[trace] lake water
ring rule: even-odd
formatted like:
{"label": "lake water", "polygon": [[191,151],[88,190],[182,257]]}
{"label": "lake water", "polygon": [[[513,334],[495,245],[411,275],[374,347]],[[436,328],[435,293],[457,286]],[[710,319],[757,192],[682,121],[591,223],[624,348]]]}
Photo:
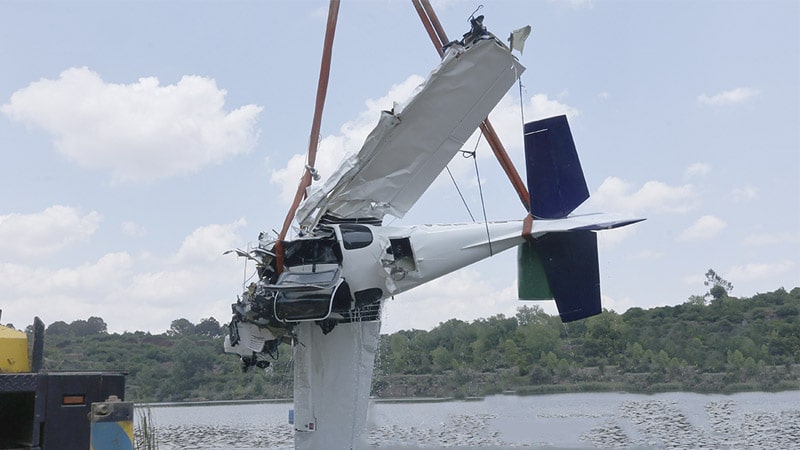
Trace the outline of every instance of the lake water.
{"label": "lake water", "polygon": [[[695,449],[800,449],[800,390],[775,393],[742,393],[727,395],[716,394],[666,393],[651,395],[620,393],[586,393],[533,396],[492,396],[480,401],[452,401],[432,403],[372,403],[370,411],[369,434],[364,447],[401,449],[418,448],[537,448],[560,449],[590,448]],[[293,447],[293,428],[288,423],[288,413],[292,403],[261,403],[263,404],[162,407],[153,407],[150,412],[156,426],[161,449],[288,449]]]}

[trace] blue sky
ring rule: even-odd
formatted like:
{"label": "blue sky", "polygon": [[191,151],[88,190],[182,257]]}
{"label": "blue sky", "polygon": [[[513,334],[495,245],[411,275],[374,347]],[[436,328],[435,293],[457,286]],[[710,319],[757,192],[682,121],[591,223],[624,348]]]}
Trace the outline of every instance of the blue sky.
{"label": "blue sky", "polygon": [[[37,314],[47,323],[102,316],[113,330],[165,331],[173,319],[184,317],[194,322],[212,316],[226,323],[243,278],[243,263],[222,251],[254,242],[259,231],[280,228],[307,147],[328,2],[240,1],[73,1],[41,2],[0,0],[0,307],[3,321],[23,328]],[[504,1],[484,2],[485,25],[499,37],[530,23],[534,29],[519,60],[528,69],[490,117],[514,160],[522,167],[521,116],[526,120],[568,114],[592,197],[579,211],[630,212],[648,218],[647,222],[601,235],[600,252],[604,305],[621,313],[628,308],[678,304],[706,291],[703,274],[711,267],[734,285],[733,295],[742,296],[800,285],[800,5],[794,1]],[[324,177],[346,151],[356,151],[384,108],[404,99],[439,60],[409,1],[342,1],[329,90],[322,127],[319,168]],[[388,301],[383,331],[430,327],[454,317],[465,320],[515,312],[515,255],[510,251]],[[489,220],[521,219],[525,213],[482,139],[477,147],[481,182]],[[448,177],[440,178],[399,224],[469,221],[469,217]],[[433,3],[451,39],[468,30],[467,19],[479,3],[450,0]],[[474,215],[482,217],[477,177],[471,161],[456,158],[451,167]]]}

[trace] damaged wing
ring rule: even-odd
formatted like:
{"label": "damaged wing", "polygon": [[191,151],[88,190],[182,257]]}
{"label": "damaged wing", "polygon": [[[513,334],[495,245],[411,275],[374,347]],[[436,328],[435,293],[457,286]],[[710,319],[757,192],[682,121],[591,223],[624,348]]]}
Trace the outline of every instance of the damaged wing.
{"label": "damaged wing", "polygon": [[401,219],[436,178],[525,69],[511,54],[509,49],[495,38],[476,41],[468,47],[453,45],[448,48],[441,63],[429,76],[402,110],[384,111],[378,124],[368,137],[359,152],[346,158],[322,186],[308,188],[308,197],[297,213],[296,219],[301,228],[312,229],[325,214],[336,219],[371,218],[381,220],[386,213]]}

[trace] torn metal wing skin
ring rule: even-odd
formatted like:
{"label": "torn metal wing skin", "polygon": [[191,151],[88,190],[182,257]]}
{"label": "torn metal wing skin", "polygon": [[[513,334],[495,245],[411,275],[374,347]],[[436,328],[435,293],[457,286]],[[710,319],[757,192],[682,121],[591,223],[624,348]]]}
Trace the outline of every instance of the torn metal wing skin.
{"label": "torn metal wing skin", "polygon": [[523,72],[524,68],[503,44],[494,38],[477,41],[468,47],[457,45],[449,47],[441,63],[430,75],[404,107],[383,113],[378,124],[368,137],[359,152],[345,159],[323,185],[308,189],[308,197],[297,213],[296,219],[301,228],[312,229],[325,213],[340,219],[372,218],[382,219],[386,213],[401,219],[427,189]]}

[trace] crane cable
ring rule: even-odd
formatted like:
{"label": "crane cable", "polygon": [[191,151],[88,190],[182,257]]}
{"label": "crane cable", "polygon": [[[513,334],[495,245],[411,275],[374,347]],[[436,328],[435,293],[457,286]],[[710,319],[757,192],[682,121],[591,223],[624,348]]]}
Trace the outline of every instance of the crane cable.
{"label": "crane cable", "polygon": [[461,200],[464,205],[471,220],[475,223],[475,219],[456,181],[451,171],[447,165],[445,168],[456,190],[459,195]]}
{"label": "crane cable", "polygon": [[[476,175],[483,216],[490,256],[493,256],[492,242],[489,228],[487,215],[481,181],[477,161],[477,151],[480,141],[480,135],[479,133],[473,152],[462,151],[462,157],[470,157],[473,159]],[[470,215],[472,217],[471,212]]]}
{"label": "crane cable", "polygon": [[307,162],[291,206],[288,211],[274,249],[276,254],[276,268],[278,273],[282,272],[284,256],[283,242],[294,218],[300,203],[306,195],[306,189],[311,183],[316,157],[316,151],[318,147],[322,114],[324,107],[330,72],[331,57],[340,1],[336,0],[330,0],[329,9],[317,90],[314,114],[312,124],[307,155]]}

